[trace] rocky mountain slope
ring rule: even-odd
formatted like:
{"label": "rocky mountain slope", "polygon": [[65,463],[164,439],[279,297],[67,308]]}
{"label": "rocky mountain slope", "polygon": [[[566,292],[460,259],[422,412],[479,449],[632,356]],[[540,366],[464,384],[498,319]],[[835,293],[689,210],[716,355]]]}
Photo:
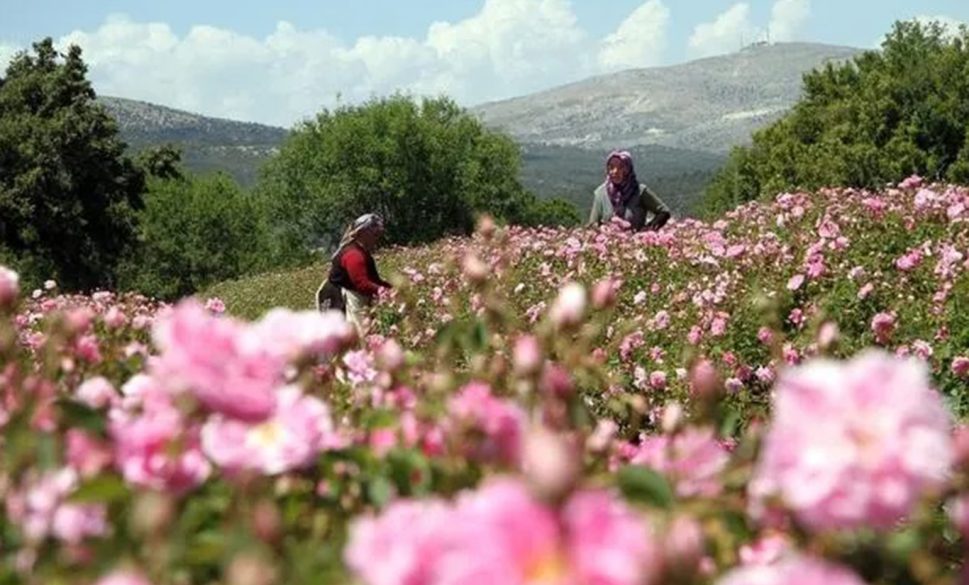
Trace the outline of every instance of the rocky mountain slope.
{"label": "rocky mountain slope", "polygon": [[473,109],[487,124],[505,130],[521,142],[595,149],[653,144],[684,149],[723,153],[749,139],[751,132],[778,118],[799,99],[803,74],[826,63],[847,60],[861,51],[855,48],[805,43],[786,43],[752,46],[733,54],[697,60],[674,66],[630,70],[596,77],[526,96],[482,105]]}

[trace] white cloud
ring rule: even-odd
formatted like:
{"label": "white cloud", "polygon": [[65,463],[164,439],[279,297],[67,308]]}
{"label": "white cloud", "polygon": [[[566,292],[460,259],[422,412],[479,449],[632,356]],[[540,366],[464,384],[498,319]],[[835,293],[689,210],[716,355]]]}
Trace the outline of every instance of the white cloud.
{"label": "white cloud", "polygon": [[670,16],[670,11],[661,0],[649,0],[637,8],[624,20],[616,31],[605,38],[599,53],[599,62],[601,69],[607,71],[629,68],[653,66],[661,63],[666,44],[666,32]]}
{"label": "white cloud", "polygon": [[[336,103],[352,103],[398,91],[420,95],[447,94],[464,105],[516,96],[619,68],[660,64],[669,14],[661,0],[648,0],[631,13],[613,34],[594,40],[579,26],[569,0],[486,0],[478,13],[460,21],[432,23],[423,38],[366,36],[348,41],[321,29],[303,30],[288,22],[279,22],[272,34],[259,38],[212,26],[196,26],[179,36],[164,22],[138,22],[124,15],[112,15],[94,30],[76,30],[56,41],[61,50],[71,43],[80,45],[90,69],[89,76],[99,94],[138,99],[204,114],[287,126]],[[0,61],[17,48],[0,45]]]}
{"label": "white cloud", "polygon": [[694,57],[704,57],[737,51],[743,43],[752,41],[756,31],[749,19],[750,7],[747,3],[739,3],[732,6],[712,22],[699,24],[695,28],[688,42],[688,53]]}
{"label": "white cloud", "polygon": [[[963,21],[949,16],[941,15],[930,16],[928,15],[920,15],[916,16],[902,18],[902,20],[914,20],[924,24],[928,24],[934,22],[940,23],[945,29],[944,34],[950,36],[958,34],[961,25],[969,26],[969,22]],[[888,35],[883,35],[869,43],[868,48],[875,50],[881,49]]]}
{"label": "white cloud", "polygon": [[960,26],[969,25],[967,22],[947,16],[941,15],[936,16],[920,15],[913,19],[925,24],[933,22],[938,22],[946,29],[947,34],[954,34],[958,33]]}
{"label": "white cloud", "polygon": [[4,75],[5,69],[16,53],[18,48],[0,43],[0,76]]}
{"label": "white cloud", "polygon": [[466,83],[485,88],[498,83],[518,91],[532,91],[549,83],[558,83],[569,79],[574,75],[576,50],[586,39],[586,34],[579,26],[568,0],[487,0],[477,15],[456,23],[437,22],[431,25],[425,43],[435,51],[447,71],[460,74]]}
{"label": "white cloud", "polygon": [[769,28],[771,40],[781,42],[786,42],[798,39],[801,28],[810,16],[811,10],[811,0],[778,0],[772,7],[771,19]]}
{"label": "white cloud", "polygon": [[[713,21],[697,25],[688,41],[688,52],[691,57],[699,58],[734,52],[746,45],[768,39],[763,24],[758,25],[752,22],[750,5],[745,1],[733,5]],[[767,26],[770,42],[789,42],[798,39],[803,26],[811,15],[811,0],[778,0],[772,5],[771,18]]]}

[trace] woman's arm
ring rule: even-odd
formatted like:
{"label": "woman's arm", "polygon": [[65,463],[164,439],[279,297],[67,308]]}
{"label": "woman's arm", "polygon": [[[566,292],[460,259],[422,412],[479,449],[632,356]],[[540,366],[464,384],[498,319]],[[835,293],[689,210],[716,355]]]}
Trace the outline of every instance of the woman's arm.
{"label": "woman's arm", "polygon": [[597,225],[602,221],[603,211],[601,201],[598,193],[594,192],[593,195],[593,203],[589,219],[587,225],[591,227]]}
{"label": "woman's arm", "polygon": [[645,209],[654,215],[652,218],[643,228],[647,230],[657,230],[667,223],[671,216],[671,212],[666,205],[647,185],[643,184],[640,198]]}
{"label": "woman's arm", "polygon": [[348,274],[355,291],[366,296],[371,297],[377,294],[381,286],[380,283],[372,281],[368,275],[367,266],[367,259],[363,251],[355,247],[352,247],[344,252],[340,262],[346,270]]}

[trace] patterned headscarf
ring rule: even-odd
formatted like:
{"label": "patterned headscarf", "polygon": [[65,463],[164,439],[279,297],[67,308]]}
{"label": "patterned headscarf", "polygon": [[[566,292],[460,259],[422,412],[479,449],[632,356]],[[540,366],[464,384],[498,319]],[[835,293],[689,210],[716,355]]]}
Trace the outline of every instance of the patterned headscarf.
{"label": "patterned headscarf", "polygon": [[346,230],[337,248],[332,257],[335,258],[346,246],[355,241],[358,236],[365,231],[373,228],[384,229],[384,222],[382,216],[376,213],[368,213],[357,218]]}
{"label": "patterned headscarf", "polygon": [[[610,153],[606,160],[606,185],[607,193],[611,202],[616,216],[624,217],[626,208],[629,202],[639,191],[639,183],[635,173],[631,154],[627,151],[623,150],[617,150]],[[611,181],[608,174],[608,169],[610,162],[614,159],[618,159],[625,166],[627,171],[624,179],[621,184],[616,184]]]}

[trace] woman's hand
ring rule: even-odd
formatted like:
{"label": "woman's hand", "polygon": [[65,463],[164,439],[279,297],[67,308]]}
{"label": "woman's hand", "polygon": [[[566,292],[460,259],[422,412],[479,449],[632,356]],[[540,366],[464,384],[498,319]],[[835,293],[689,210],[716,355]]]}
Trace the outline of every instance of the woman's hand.
{"label": "woman's hand", "polygon": [[650,231],[655,231],[660,229],[667,223],[671,216],[668,212],[660,212],[653,217],[644,227],[645,230]]}

